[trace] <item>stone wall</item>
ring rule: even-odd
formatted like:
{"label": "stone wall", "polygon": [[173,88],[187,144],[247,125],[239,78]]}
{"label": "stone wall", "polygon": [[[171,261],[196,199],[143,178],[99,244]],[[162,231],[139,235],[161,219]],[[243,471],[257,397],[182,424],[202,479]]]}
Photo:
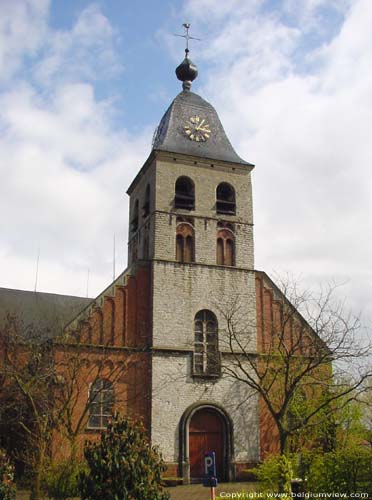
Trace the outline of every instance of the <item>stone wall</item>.
{"label": "stone wall", "polygon": [[[130,196],[128,233],[128,267],[133,263],[133,246],[137,246],[136,253],[138,259],[151,259],[154,254],[154,239],[155,233],[154,228],[155,194],[156,196],[155,185],[155,177],[156,173],[155,164],[153,161],[146,169],[146,175],[140,176]],[[143,215],[143,206],[145,201],[147,185],[150,187],[150,199],[149,214],[146,216]],[[132,230],[131,222],[133,218],[136,202],[138,200],[138,229],[135,231]],[[145,248],[145,238],[148,237],[148,252],[146,256]]]}
{"label": "stone wall", "polygon": [[223,408],[233,423],[233,462],[253,463],[259,461],[259,422],[258,401],[257,397],[253,396],[246,385],[225,377],[214,381],[193,378],[191,374],[191,353],[176,354],[164,353],[157,353],[153,356],[152,427],[152,442],[160,446],[165,461],[173,463],[179,461],[179,428],[181,417],[188,408],[195,403],[217,405]]}
{"label": "stone wall", "polygon": [[[224,313],[228,312],[231,302],[238,300],[240,304],[241,314],[244,318],[244,326],[248,325],[250,329],[251,350],[256,352],[255,316],[256,312],[254,272],[248,270],[193,264],[179,264],[171,262],[153,261],[153,347],[165,347],[193,349],[194,337],[194,319],[197,312],[204,309],[210,310],[217,316],[219,332],[225,329]],[[220,338],[220,349],[224,339]]]}
{"label": "stone wall", "polygon": [[[252,352],[256,351],[255,306],[255,292],[254,273],[248,270],[193,264],[181,264],[154,261],[153,266],[153,344],[154,352],[152,366],[152,411],[151,416],[152,440],[159,445],[167,462],[174,462],[178,460],[179,448],[179,425],[183,414],[187,408],[198,402],[205,402],[221,406],[233,421],[234,457],[235,462],[252,463],[259,459],[259,440],[258,401],[256,397],[247,398],[250,393],[248,387],[223,376],[214,380],[192,377],[192,355],[194,347],[194,319],[197,312],[203,309],[210,309],[217,316],[219,335],[219,351],[228,352],[228,347],[224,314],[228,313],[230,301],[238,300],[240,305],[240,313],[246,322],[247,348]],[[228,354],[223,354],[223,364],[228,358]]]}
{"label": "stone wall", "polygon": [[[252,203],[250,174],[248,170],[238,167],[231,167],[198,162],[188,162],[183,158],[178,158],[177,161],[158,161],[156,167],[156,204],[155,241],[154,258],[175,261],[175,251],[176,219],[178,214],[193,218],[195,233],[195,261],[204,264],[216,264],[216,238],[218,221],[230,222],[234,226],[235,238],[235,261],[236,266],[250,269],[254,268]],[[195,210],[174,210],[174,196],[176,179],[181,176],[187,176],[195,183]],[[228,182],[234,187],[236,194],[236,216],[216,214],[216,187],[222,182]]]}

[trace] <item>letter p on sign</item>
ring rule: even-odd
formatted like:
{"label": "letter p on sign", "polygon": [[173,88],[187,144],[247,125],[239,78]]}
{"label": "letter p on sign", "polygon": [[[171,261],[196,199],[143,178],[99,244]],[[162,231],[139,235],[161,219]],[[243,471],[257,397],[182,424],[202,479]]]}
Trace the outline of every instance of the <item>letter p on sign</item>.
{"label": "letter p on sign", "polygon": [[204,465],[205,463],[205,475],[208,477],[216,477],[216,471],[215,456],[215,452],[212,452],[205,454]]}

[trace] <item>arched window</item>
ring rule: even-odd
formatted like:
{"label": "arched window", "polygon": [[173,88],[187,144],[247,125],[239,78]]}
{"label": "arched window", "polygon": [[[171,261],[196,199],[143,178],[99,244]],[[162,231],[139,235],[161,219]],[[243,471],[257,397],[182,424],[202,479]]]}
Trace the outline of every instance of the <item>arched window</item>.
{"label": "arched window", "polygon": [[133,233],[137,231],[138,227],[138,220],[139,204],[138,200],[136,200],[134,205],[132,218],[131,219],[131,230]]}
{"label": "arched window", "polygon": [[192,180],[188,177],[182,176],[177,179],[175,186],[175,195],[174,204],[175,208],[189,210],[194,210],[195,206],[195,201],[194,184]]}
{"label": "arched window", "polygon": [[205,375],[216,376],[220,374],[220,358],[218,350],[218,326],[216,317],[210,310],[201,310],[196,314],[194,322],[194,332],[195,336],[194,345],[194,375]]}
{"label": "arched window", "polygon": [[235,239],[233,229],[231,225],[232,224],[219,222],[218,225],[217,236],[216,257],[217,265],[234,266],[235,264]]}
{"label": "arched window", "polygon": [[143,218],[145,218],[149,215],[150,211],[150,186],[149,183],[146,187],[145,196],[144,202],[142,208],[142,214]]}
{"label": "arched window", "polygon": [[230,184],[223,182],[218,185],[216,192],[216,210],[217,214],[235,215],[236,211],[235,190]]}
{"label": "arched window", "polygon": [[194,262],[195,258],[194,243],[194,231],[192,223],[186,218],[179,217],[177,218],[176,239],[176,261],[185,263],[190,262]]}
{"label": "arched window", "polygon": [[114,403],[114,391],[112,383],[106,379],[97,378],[91,385],[89,393],[89,412],[88,427],[96,429],[105,429],[107,426],[109,418],[112,416]]}
{"label": "arched window", "polygon": [[149,228],[147,227],[144,228],[143,243],[143,259],[146,260],[149,258]]}

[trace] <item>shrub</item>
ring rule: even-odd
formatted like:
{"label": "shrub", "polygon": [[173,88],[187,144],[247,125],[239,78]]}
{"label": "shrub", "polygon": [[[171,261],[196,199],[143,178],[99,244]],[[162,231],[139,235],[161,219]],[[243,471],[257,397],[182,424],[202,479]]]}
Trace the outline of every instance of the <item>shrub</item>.
{"label": "shrub", "polygon": [[366,492],[372,495],[372,450],[363,446],[352,445],[323,455],[315,456],[310,465],[308,481],[310,491],[317,492],[330,492],[337,491],[345,493],[349,495],[356,492]]}
{"label": "shrub", "polygon": [[291,462],[287,456],[283,455],[270,456],[270,457],[254,471],[256,474],[258,479],[264,486],[265,490],[276,491],[289,494],[291,493],[291,482],[293,474]]}
{"label": "shrub", "polygon": [[62,500],[79,496],[79,489],[78,484],[79,480],[79,476],[86,468],[86,464],[68,461],[69,462],[63,462],[51,465],[47,470],[43,482],[43,490],[45,490],[49,498],[56,500]]}
{"label": "shrub", "polygon": [[4,450],[0,449],[0,500],[15,500],[16,496],[16,487],[14,481],[14,468],[7,457]]}
{"label": "shrub", "polygon": [[163,489],[161,482],[161,473],[165,471],[165,465],[157,449],[150,444],[141,425],[116,415],[108,426],[107,430],[101,434],[101,443],[86,443],[84,451],[88,466],[88,472],[80,474],[80,492],[83,500],[166,500],[170,497]]}

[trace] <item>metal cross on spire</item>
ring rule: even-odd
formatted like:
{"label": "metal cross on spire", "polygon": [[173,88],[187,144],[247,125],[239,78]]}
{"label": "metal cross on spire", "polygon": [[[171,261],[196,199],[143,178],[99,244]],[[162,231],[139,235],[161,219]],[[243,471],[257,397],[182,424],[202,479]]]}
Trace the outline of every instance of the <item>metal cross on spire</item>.
{"label": "metal cross on spire", "polygon": [[200,41],[201,39],[193,37],[189,35],[190,23],[183,23],[182,27],[183,26],[185,30],[185,32],[183,35],[177,34],[175,34],[175,36],[182,37],[186,39],[186,50],[185,48],[186,57],[188,57],[189,49],[189,40],[195,40]]}

